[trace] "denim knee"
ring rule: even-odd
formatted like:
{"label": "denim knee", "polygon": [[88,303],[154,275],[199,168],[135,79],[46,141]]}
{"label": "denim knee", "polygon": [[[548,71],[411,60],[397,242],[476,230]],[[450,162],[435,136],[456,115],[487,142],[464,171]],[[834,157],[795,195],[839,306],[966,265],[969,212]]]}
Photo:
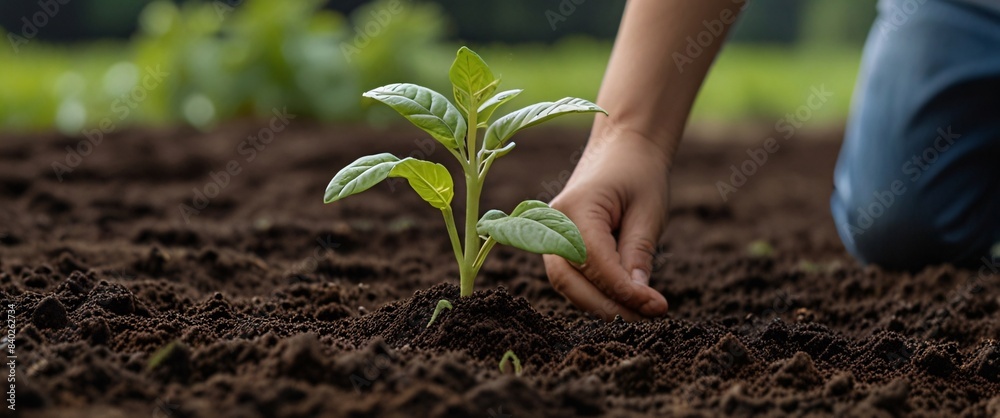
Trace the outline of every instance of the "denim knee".
{"label": "denim knee", "polygon": [[880,16],[868,38],[850,118],[834,176],[834,190],[830,206],[845,248],[863,262],[910,270],[937,263],[975,265],[1000,238],[1000,121],[995,114],[1000,105],[1000,48],[1000,13],[958,2],[927,1],[909,15],[905,24],[886,29],[885,14],[896,1],[883,0]]}

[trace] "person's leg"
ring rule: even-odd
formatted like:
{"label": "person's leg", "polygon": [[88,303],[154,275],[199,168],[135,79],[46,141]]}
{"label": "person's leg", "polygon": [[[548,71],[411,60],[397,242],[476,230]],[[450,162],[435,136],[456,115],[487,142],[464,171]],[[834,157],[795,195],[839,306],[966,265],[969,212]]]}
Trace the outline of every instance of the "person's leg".
{"label": "person's leg", "polygon": [[1000,13],[961,2],[942,0],[882,0],[879,6],[880,15],[869,35],[849,122],[835,172],[831,208],[839,232],[847,249],[863,263],[874,263],[890,269],[918,269],[929,264],[949,262],[958,265],[975,265],[1000,238]]}

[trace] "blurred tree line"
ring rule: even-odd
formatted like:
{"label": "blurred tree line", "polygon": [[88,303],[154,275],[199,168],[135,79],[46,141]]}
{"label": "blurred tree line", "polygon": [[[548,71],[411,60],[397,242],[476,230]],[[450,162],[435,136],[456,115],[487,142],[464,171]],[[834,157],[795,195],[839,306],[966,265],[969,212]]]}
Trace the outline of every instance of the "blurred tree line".
{"label": "blurred tree line", "polygon": [[[450,19],[448,34],[452,38],[476,43],[493,42],[519,43],[526,42],[552,42],[570,35],[584,35],[604,39],[613,38],[626,0],[513,0],[493,1],[443,0],[400,0],[439,3]],[[853,45],[861,45],[875,15],[875,0],[754,0],[734,34],[734,42],[781,44],[810,43],[814,42]],[[151,0],[9,0],[0,2],[0,25],[9,32],[19,33],[28,18],[42,9],[41,3],[58,4],[59,11],[53,15],[43,31],[39,31],[39,39],[68,42],[100,38],[127,38],[136,32],[139,13]],[[370,0],[332,0],[325,7],[348,14]],[[213,0],[217,3],[238,7],[242,0]],[[694,0],[663,0],[668,1],[698,1]]]}

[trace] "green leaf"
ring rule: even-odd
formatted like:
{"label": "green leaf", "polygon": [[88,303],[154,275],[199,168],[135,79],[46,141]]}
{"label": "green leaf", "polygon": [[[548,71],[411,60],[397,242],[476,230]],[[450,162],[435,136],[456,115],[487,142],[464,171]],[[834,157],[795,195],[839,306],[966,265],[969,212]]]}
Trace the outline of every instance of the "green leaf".
{"label": "green leaf", "polygon": [[[485,98],[493,94],[499,82],[482,58],[477,54],[468,48],[463,46],[458,51],[455,59],[449,71],[449,78],[453,85],[456,102],[467,114],[475,110],[475,106]],[[471,96],[472,103],[468,102]]]}
{"label": "green leaf", "polygon": [[508,216],[497,210],[488,211],[477,224],[477,234],[490,236],[497,242],[527,251],[540,254],[555,254],[577,263],[586,262],[586,249],[578,229],[564,214],[540,201],[524,201]]}
{"label": "green leaf", "polygon": [[430,89],[412,84],[400,83],[387,85],[365,92],[364,96],[378,100],[386,104],[408,119],[412,123],[427,132],[439,142],[452,149],[458,149],[465,138],[467,126],[464,116],[446,97]]}
{"label": "green leaf", "polygon": [[571,113],[593,113],[597,112],[606,113],[603,109],[591,102],[577,98],[565,98],[555,102],[543,102],[525,107],[502,117],[489,126],[486,132],[484,145],[485,149],[494,149],[500,146],[518,131],[538,124],[558,116]]}
{"label": "green leaf", "polygon": [[520,203],[512,212],[510,216],[519,216],[526,211],[531,209],[542,208],[551,208],[548,204],[544,202],[536,200],[527,200]]}
{"label": "green leaf", "polygon": [[406,178],[411,187],[427,202],[437,209],[444,209],[449,207],[454,195],[454,189],[452,177],[443,165],[411,158],[407,158],[395,164],[389,173],[389,177],[399,177]]}
{"label": "green leaf", "polygon": [[486,127],[489,120],[496,109],[501,105],[511,100],[519,95],[524,90],[518,89],[499,92],[481,105],[478,110],[477,120],[482,127]]}
{"label": "green leaf", "polygon": [[494,209],[486,212],[482,217],[477,224],[477,233],[481,236],[485,236],[487,235],[480,230],[480,226],[485,222],[493,221],[507,217],[508,215],[503,212],[499,210]]}
{"label": "green leaf", "polygon": [[324,203],[329,203],[366,190],[388,177],[391,170],[400,160],[391,154],[382,153],[359,158],[338,172],[327,186],[324,197]]}

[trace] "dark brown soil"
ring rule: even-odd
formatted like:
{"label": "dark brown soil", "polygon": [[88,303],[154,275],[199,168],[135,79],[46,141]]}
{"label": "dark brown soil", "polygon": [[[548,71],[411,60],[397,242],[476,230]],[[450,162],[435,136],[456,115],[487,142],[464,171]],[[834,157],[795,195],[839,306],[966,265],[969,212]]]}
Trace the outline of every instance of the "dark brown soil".
{"label": "dark brown soil", "polygon": [[[457,299],[457,272],[439,214],[400,183],[382,185],[338,204],[322,205],[324,186],[337,170],[360,155],[384,151],[450,161],[450,155],[410,130],[387,132],[313,125],[295,120],[249,162],[238,146],[268,124],[244,121],[206,134],[187,129],[133,130],[109,136],[59,182],[52,168],[79,140],[51,135],[5,136],[0,147],[0,303],[16,305],[17,410],[25,416],[94,417],[503,416],[742,416],[754,414],[816,416],[997,416],[1000,412],[1000,293],[995,276],[936,265],[912,275],[859,266],[845,254],[827,210],[838,132],[817,139],[804,131],[788,142],[725,204],[715,188],[764,138],[747,137],[747,144],[686,142],[674,171],[671,224],[662,244],[652,282],[672,304],[669,318],[642,323],[604,322],[573,308],[548,286],[539,256],[499,247],[486,263],[472,298]],[[496,165],[483,205],[508,210],[523,198],[549,198],[569,172],[586,132],[537,129],[520,137],[517,151]],[[512,349],[525,365],[521,377],[500,374],[498,360]],[[455,302],[430,328],[424,327],[441,297]],[[193,188],[215,197],[196,214]],[[232,159],[240,174],[221,176]],[[185,219],[180,205],[192,206]]]}

